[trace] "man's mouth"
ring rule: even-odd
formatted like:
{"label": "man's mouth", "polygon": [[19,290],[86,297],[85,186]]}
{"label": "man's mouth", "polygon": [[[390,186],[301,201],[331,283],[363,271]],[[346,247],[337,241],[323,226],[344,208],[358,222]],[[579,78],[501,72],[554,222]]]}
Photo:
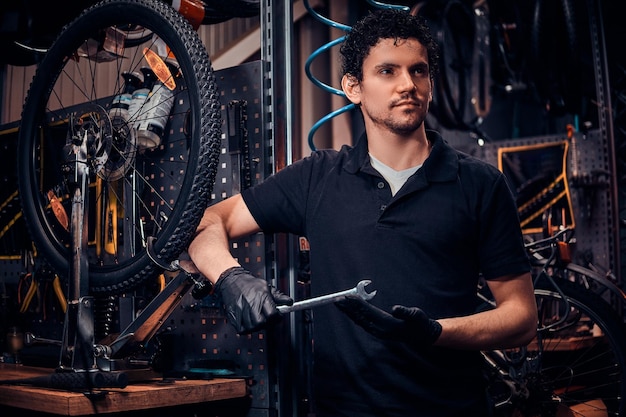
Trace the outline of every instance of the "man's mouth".
{"label": "man's mouth", "polygon": [[419,103],[417,101],[407,100],[401,100],[403,101],[399,101],[393,104],[394,107],[409,106],[415,106],[415,107],[419,106]]}

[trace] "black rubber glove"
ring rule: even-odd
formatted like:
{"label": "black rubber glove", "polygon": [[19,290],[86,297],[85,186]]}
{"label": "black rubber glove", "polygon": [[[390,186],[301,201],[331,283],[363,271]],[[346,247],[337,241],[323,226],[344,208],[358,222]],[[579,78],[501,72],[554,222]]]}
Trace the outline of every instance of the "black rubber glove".
{"label": "black rubber glove", "polygon": [[229,321],[239,334],[245,334],[260,330],[268,324],[273,323],[280,319],[281,315],[276,305],[293,305],[293,299],[272,287],[263,279],[255,277],[242,267],[234,267],[228,269],[221,274],[214,287],[214,292],[220,296]]}
{"label": "black rubber glove", "polygon": [[440,336],[442,329],[440,324],[435,320],[429,318],[423,310],[417,307],[407,307],[399,305],[393,306],[391,315],[357,296],[347,296],[342,300],[335,302],[338,308],[343,312],[353,321],[371,334],[381,339],[399,341],[406,343],[415,349],[432,345]]}

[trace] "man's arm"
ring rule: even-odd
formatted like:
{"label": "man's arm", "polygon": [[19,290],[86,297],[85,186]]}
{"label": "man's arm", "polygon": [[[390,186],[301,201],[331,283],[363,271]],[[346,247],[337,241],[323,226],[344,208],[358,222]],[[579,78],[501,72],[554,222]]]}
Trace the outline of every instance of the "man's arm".
{"label": "man's arm", "polygon": [[491,310],[464,317],[442,319],[438,320],[442,327],[441,334],[434,345],[445,346],[460,349],[473,349],[482,350],[520,346],[528,343],[536,335],[537,319],[537,310],[532,281],[530,274],[526,273],[515,277],[505,277],[487,282],[494,297],[497,306]]}
{"label": "man's arm", "polygon": [[221,273],[232,267],[240,266],[236,259],[231,256],[229,240],[259,232],[260,228],[252,216],[241,196],[238,194],[207,208],[197,229],[195,237],[188,248],[188,252],[198,271],[213,283],[217,281]]}
{"label": "man's arm", "polygon": [[486,350],[521,346],[528,343],[536,335],[537,313],[533,288],[530,274],[526,273],[518,276],[505,277],[489,282],[489,286],[495,298],[497,305],[494,309],[466,316],[434,320],[417,306],[394,305],[390,313],[372,305],[356,296],[347,296],[335,303],[347,316],[369,333],[383,340],[401,341],[417,349],[433,345],[469,350]]}
{"label": "man's arm", "polygon": [[198,271],[213,283],[214,292],[220,296],[228,319],[238,333],[243,334],[253,332],[266,327],[268,323],[277,321],[281,317],[276,305],[293,304],[293,299],[269,286],[266,280],[252,275],[249,271],[245,270],[231,254],[229,244],[230,240],[261,230],[239,194],[228,199],[213,205],[206,209],[196,234],[188,249],[189,254]]}

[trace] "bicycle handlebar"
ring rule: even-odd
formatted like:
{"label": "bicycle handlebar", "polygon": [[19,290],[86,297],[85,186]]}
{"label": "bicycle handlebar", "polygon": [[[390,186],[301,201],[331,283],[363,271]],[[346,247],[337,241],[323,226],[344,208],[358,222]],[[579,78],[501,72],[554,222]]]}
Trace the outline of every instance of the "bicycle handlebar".
{"label": "bicycle handlebar", "polygon": [[563,236],[569,232],[573,232],[575,230],[569,227],[565,227],[553,235],[549,237],[538,240],[524,244],[526,249],[530,250],[539,246],[550,245],[559,240]]}

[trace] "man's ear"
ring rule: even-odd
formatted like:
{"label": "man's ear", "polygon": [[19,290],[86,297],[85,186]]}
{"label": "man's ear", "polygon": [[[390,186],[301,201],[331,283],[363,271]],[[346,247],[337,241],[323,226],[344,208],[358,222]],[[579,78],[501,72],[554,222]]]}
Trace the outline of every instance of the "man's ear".
{"label": "man's ear", "polygon": [[353,104],[358,105],[361,103],[360,92],[360,85],[357,79],[353,76],[349,74],[345,74],[342,78],[341,83],[342,89],[346,96]]}

